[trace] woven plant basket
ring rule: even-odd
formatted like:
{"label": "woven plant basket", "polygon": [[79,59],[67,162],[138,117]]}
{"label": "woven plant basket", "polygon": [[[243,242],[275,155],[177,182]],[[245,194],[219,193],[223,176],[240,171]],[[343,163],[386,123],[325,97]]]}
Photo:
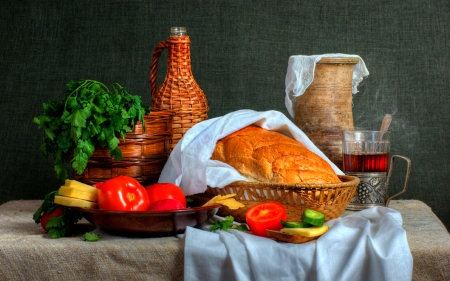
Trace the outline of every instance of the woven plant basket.
{"label": "woven plant basket", "polygon": [[146,125],[145,133],[140,122],[136,124],[132,132],[126,134],[125,143],[121,140],[119,147],[122,152],[123,158],[118,162],[113,158],[109,156],[108,148],[96,148],[93,155],[88,162],[87,167],[80,176],[74,170],[73,175],[74,179],[88,184],[92,184],[103,181],[121,175],[126,175],[135,178],[144,186],[151,184],[156,183],[167,160],[170,152],[170,147],[169,142],[172,136],[171,127],[174,112],[170,111],[153,111],[148,115],[144,116],[144,120]]}
{"label": "woven plant basket", "polygon": [[291,221],[296,221],[300,219],[305,209],[310,208],[321,212],[326,215],[326,221],[339,217],[344,211],[353,198],[360,180],[356,177],[340,175],[341,183],[325,184],[273,184],[257,182],[250,182],[240,181],[230,184],[223,188],[214,188],[208,187],[205,194],[216,195],[236,194],[235,199],[246,206],[233,211],[224,205],[218,211],[218,216],[225,216],[229,215],[233,216],[236,221],[245,222],[245,214],[248,209],[262,202],[274,201],[282,203],[285,207],[287,212],[287,219]]}
{"label": "woven plant basket", "polygon": [[[190,41],[189,36],[172,36],[167,40],[162,42],[157,45],[154,51],[151,66],[149,79],[151,88],[152,110],[172,110],[176,113],[173,119],[172,130],[173,135],[170,144],[172,149],[178,142],[189,129],[196,124],[208,118],[208,113],[209,109],[206,97],[204,93],[195,80],[191,69],[190,46]],[[161,85],[157,88],[158,63],[161,53],[164,49],[168,49],[167,72],[164,80]]]}

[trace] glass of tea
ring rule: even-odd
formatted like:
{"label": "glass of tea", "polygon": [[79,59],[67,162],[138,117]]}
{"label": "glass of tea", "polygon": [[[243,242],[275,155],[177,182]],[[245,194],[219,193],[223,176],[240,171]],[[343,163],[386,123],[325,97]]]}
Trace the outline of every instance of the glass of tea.
{"label": "glass of tea", "polygon": [[342,140],[343,164],[343,173],[363,173],[384,172],[388,172],[391,133],[387,131],[382,132],[378,131],[358,130],[348,130],[343,131]]}
{"label": "glass of tea", "polygon": [[[394,155],[390,158],[390,143],[391,133],[387,131],[382,132],[378,131],[351,130],[342,132],[343,172],[347,175],[359,177],[360,181],[354,197],[347,207],[346,210],[360,210],[376,206],[388,206],[390,200],[400,194],[406,191],[407,183],[409,178],[410,162],[409,158],[399,155]],[[389,180],[392,173],[393,164],[393,160],[399,158],[407,161],[407,171],[404,188],[401,192],[391,196],[389,194]]]}

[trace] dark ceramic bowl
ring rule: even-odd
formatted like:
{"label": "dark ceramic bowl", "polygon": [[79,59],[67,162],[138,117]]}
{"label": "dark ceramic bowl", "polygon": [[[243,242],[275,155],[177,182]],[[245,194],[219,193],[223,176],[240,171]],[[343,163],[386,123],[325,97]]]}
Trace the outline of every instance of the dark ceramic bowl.
{"label": "dark ceramic bowl", "polygon": [[193,201],[188,209],[165,211],[137,211],[133,212],[117,211],[108,211],[102,210],[77,208],[89,222],[97,226],[103,230],[109,233],[122,236],[141,237],[158,237],[169,236],[184,233],[188,226],[195,227],[200,225],[216,214],[221,205],[219,204],[213,206],[201,207],[208,199],[203,197],[189,196]]}

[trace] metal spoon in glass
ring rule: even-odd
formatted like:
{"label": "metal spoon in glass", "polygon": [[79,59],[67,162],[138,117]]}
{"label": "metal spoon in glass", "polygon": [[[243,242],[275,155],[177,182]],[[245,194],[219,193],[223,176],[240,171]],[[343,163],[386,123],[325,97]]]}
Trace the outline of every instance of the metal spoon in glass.
{"label": "metal spoon in glass", "polygon": [[386,114],[383,119],[382,122],[381,129],[380,127],[380,132],[377,139],[379,141],[381,141],[384,133],[385,132],[387,131],[390,125],[392,120],[392,116],[390,114]]}
{"label": "metal spoon in glass", "polygon": [[377,140],[376,151],[379,151],[380,149],[381,142],[384,134],[388,129],[390,125],[392,120],[392,116],[390,114],[386,114],[383,119],[382,122],[381,129],[380,127],[380,132],[378,133]]}

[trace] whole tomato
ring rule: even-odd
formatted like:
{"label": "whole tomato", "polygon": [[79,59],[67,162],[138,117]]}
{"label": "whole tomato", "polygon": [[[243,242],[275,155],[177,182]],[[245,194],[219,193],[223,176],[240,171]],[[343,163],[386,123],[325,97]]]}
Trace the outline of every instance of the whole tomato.
{"label": "whole tomato", "polygon": [[104,182],[98,182],[92,185],[98,189],[100,189],[103,183]]}
{"label": "whole tomato", "polygon": [[184,194],[182,190],[176,185],[172,183],[156,183],[146,187],[146,189],[148,196],[149,200],[149,204],[151,205],[157,201],[163,200],[166,199],[173,199],[177,200],[182,203],[183,206],[186,207],[186,199]]}
{"label": "whole tomato", "polygon": [[47,232],[49,231],[46,226],[50,218],[55,217],[59,217],[65,214],[65,208],[61,206],[59,206],[49,213],[45,212],[42,216],[40,223],[43,229]]}
{"label": "whole tomato", "polygon": [[286,220],[287,216],[285,208],[281,203],[277,202],[265,202],[254,206],[247,210],[246,215],[246,221],[252,233],[259,236],[268,237],[265,229],[274,230],[279,230],[283,227],[280,220]]}
{"label": "whole tomato", "polygon": [[153,204],[151,204],[148,210],[153,211],[173,210],[185,209],[185,207],[182,203],[175,199],[165,199],[154,202]]}
{"label": "whole tomato", "polygon": [[115,211],[142,211],[147,210],[150,204],[148,198],[145,188],[135,179],[131,177],[122,175],[108,180],[103,183],[98,191],[98,205],[100,209]]}

